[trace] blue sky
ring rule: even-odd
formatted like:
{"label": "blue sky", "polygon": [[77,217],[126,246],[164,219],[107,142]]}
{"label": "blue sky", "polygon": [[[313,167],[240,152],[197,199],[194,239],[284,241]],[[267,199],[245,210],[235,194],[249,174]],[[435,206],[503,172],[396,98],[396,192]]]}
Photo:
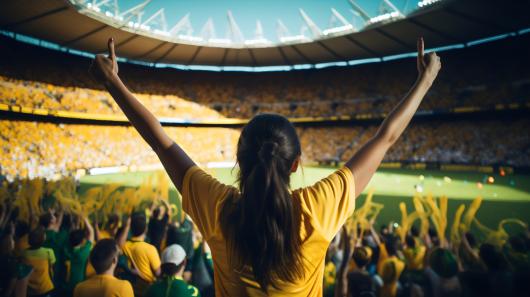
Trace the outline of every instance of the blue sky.
{"label": "blue sky", "polygon": [[[188,12],[191,12],[190,19],[194,29],[194,35],[199,35],[204,23],[211,17],[214,23],[217,37],[222,38],[226,36],[227,28],[227,10],[231,10],[245,38],[252,39],[256,28],[256,20],[260,20],[264,30],[265,37],[276,42],[276,20],[281,19],[292,35],[299,34],[303,21],[297,9],[302,8],[322,30],[328,28],[332,6],[349,21],[358,27],[362,25],[362,20],[353,14],[347,0],[255,0],[152,0],[145,9],[144,20],[160,8],[164,7],[169,28]],[[370,16],[376,16],[383,1],[379,0],[356,0]],[[417,6],[418,0],[391,0],[394,5],[402,11],[409,12]],[[144,1],[142,0],[118,0],[121,12]]]}

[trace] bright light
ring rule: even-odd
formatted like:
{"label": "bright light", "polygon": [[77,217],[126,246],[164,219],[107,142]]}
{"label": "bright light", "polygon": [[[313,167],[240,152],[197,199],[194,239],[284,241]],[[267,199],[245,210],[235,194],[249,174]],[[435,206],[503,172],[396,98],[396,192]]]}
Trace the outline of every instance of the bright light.
{"label": "bright light", "polygon": [[323,32],[322,31],[323,35],[328,35],[336,33],[339,33],[352,30],[354,29],[352,25],[351,24],[347,24],[349,25],[346,25],[338,27],[327,29],[326,28]]}
{"label": "bright light", "polygon": [[387,13],[374,17],[369,20],[370,23],[375,23],[391,19],[400,17],[400,14],[396,11],[392,11],[394,12]]}
{"label": "bright light", "polygon": [[156,34],[166,36],[170,36],[170,33],[169,32],[157,29],[156,28],[153,32]]}
{"label": "bright light", "polygon": [[229,39],[223,38],[210,38],[209,40],[208,38],[208,43],[217,44],[230,44],[233,42]]}
{"label": "bright light", "polygon": [[423,0],[418,3],[419,8],[420,7],[423,7],[428,6],[441,1],[442,0]]}
{"label": "bright light", "polygon": [[194,42],[198,42],[203,41],[203,38],[199,37],[192,36],[188,35],[178,35],[178,38],[182,40],[192,41]]}
{"label": "bright light", "polygon": [[251,45],[266,44],[270,44],[271,42],[269,40],[262,38],[260,39],[245,40],[244,43],[246,45]]}
{"label": "bright light", "polygon": [[280,37],[280,42],[284,43],[289,42],[303,41],[307,41],[309,40],[306,36],[302,35],[296,35],[294,36],[290,36]]}

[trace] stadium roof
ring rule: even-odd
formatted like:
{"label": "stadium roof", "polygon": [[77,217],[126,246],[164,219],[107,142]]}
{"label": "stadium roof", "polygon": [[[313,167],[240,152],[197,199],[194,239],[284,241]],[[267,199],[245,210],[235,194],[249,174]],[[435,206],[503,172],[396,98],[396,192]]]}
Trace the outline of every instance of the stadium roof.
{"label": "stadium roof", "polygon": [[116,47],[117,55],[129,59],[157,63],[192,65],[237,66],[262,66],[312,64],[369,59],[379,59],[383,57],[416,52],[416,36],[423,36],[430,48],[466,44],[471,41],[530,28],[530,23],[528,1],[450,0],[439,1],[433,0],[423,0],[424,6],[406,15],[400,15],[386,19],[382,16],[358,31],[348,27],[322,34],[315,35],[311,38],[274,43],[235,43],[215,44],[198,40],[186,40],[152,32],[145,27],[131,27],[129,19],[122,20],[96,13],[86,7],[96,1],[39,0],[37,5],[32,0],[2,0],[0,4],[0,29],[27,35],[77,50],[95,53],[106,51],[106,40],[110,35],[117,40]]}

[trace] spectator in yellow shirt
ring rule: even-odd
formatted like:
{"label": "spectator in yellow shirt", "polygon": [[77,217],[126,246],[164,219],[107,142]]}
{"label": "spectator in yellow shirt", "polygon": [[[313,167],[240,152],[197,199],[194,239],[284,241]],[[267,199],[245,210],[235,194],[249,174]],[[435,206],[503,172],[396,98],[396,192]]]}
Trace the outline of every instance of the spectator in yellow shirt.
{"label": "spectator in yellow shirt", "polygon": [[119,247],[114,239],[105,239],[98,241],[90,255],[90,261],[97,274],[78,284],[75,288],[73,297],[133,297],[134,295],[132,287],[130,283],[126,281],[117,279],[114,275],[114,272],[118,262],[119,251]]}
{"label": "spectator in yellow shirt", "polygon": [[43,247],[46,237],[45,229],[40,226],[30,232],[28,240],[30,248],[24,251],[23,256],[23,261],[25,264],[33,267],[33,273],[29,276],[28,291],[28,296],[51,296],[54,289],[54,285],[52,281],[53,267],[56,261],[55,255],[52,249]]}
{"label": "spectator in yellow shirt", "polygon": [[407,269],[412,270],[422,270],[424,266],[424,259],[426,252],[426,247],[420,243],[418,239],[408,234],[405,239],[406,247],[403,251],[404,256],[407,265]]}
{"label": "spectator in yellow shirt", "polygon": [[[97,55],[90,69],[95,79],[105,86],[135,128],[157,154],[182,197],[183,210],[188,213],[211,248],[213,258],[216,296],[322,296],[325,253],[332,239],[354,210],[356,198],[367,185],[387,152],[403,132],[435,79],[441,67],[440,58],[434,53],[430,53],[429,60],[425,61],[423,40],[418,38],[418,54],[417,61],[418,77],[412,88],[389,114],[375,135],[354,154],[344,167],[312,186],[294,191],[290,190],[290,175],[297,170],[301,155],[301,144],[295,128],[285,117],[275,114],[262,114],[255,117],[245,126],[240,136],[236,155],[239,166],[239,188],[223,184],[200,169],[182,148],[170,138],[154,115],[130,92],[118,75],[118,67],[113,38],[108,40],[108,56]],[[139,271],[144,270],[136,265]]]}
{"label": "spectator in yellow shirt", "polygon": [[131,224],[130,228],[132,237],[127,241],[126,241],[122,247],[123,252],[126,256],[131,267],[138,272],[138,276],[133,284],[134,290],[136,295],[143,295],[143,294],[149,285],[155,282],[161,271],[160,269],[161,263],[157,248],[145,241],[147,230],[147,219],[144,213],[134,213],[131,218]]}

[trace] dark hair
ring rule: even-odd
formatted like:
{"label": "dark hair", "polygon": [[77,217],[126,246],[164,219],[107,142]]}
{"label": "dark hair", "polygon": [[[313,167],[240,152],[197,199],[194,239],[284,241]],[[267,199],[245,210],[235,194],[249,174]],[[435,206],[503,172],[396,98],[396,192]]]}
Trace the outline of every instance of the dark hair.
{"label": "dark hair", "polygon": [[182,267],[186,265],[187,261],[182,261],[182,263],[178,265],[177,265],[173,263],[165,263],[161,264],[161,270],[162,276],[167,277],[169,277],[175,275]]}
{"label": "dark hair", "polygon": [[0,235],[0,257],[6,257],[10,256],[13,250],[12,241],[13,243],[13,238],[12,234],[7,233]]}
{"label": "dark hair", "polygon": [[435,248],[431,254],[429,260],[431,266],[435,273],[444,278],[450,278],[456,276],[458,272],[458,268],[457,261],[454,255],[448,249],[440,248]]}
{"label": "dark hair", "polygon": [[475,247],[477,245],[477,241],[474,235],[470,232],[466,232],[464,235],[466,238],[468,242],[471,247]]}
{"label": "dark hair", "polygon": [[116,214],[110,214],[107,221],[106,226],[107,229],[112,229],[118,226],[119,224],[119,219],[120,219],[118,215]]}
{"label": "dark hair", "polygon": [[46,214],[42,214],[39,218],[39,224],[45,228],[48,228],[50,225],[53,219],[53,215],[50,213],[44,213]]}
{"label": "dark hair", "polygon": [[118,253],[118,245],[114,239],[103,239],[98,241],[92,251],[90,255],[90,262],[97,274],[103,273],[111,267],[113,260]]}
{"label": "dark hair", "polygon": [[499,249],[497,249],[494,245],[485,243],[480,246],[479,255],[481,259],[490,271],[497,271],[501,270],[505,268],[507,263],[506,263],[504,258],[502,254]]}
{"label": "dark hair", "polygon": [[71,247],[73,247],[77,246],[82,243],[83,240],[86,236],[86,229],[78,229],[70,232],[69,236],[69,240]]}
{"label": "dark hair", "polygon": [[363,247],[357,247],[359,248],[355,248],[352,257],[357,267],[362,268],[364,268],[371,260],[371,256],[368,251],[367,248]]}
{"label": "dark hair", "polygon": [[407,245],[407,247],[411,248],[415,248],[416,246],[416,242],[414,237],[410,235],[408,235],[405,237],[405,241]]}
{"label": "dark hair", "polygon": [[380,228],[380,233],[384,235],[386,232],[387,234],[389,230],[387,225],[383,224]]}
{"label": "dark hair", "polygon": [[230,195],[222,206],[220,218],[222,232],[227,239],[232,254],[230,259],[235,266],[242,269],[246,265],[250,266],[255,279],[260,285],[262,290],[266,292],[269,285],[276,286],[275,279],[292,282],[303,275],[301,249],[301,239],[299,234],[300,218],[296,215],[289,188],[291,169],[294,163],[301,154],[301,147],[295,128],[285,117],[274,114],[261,114],[254,117],[243,129],[238,142],[237,159],[240,168],[238,177],[240,196]]}
{"label": "dark hair", "polygon": [[385,243],[385,246],[389,255],[396,255],[398,250],[399,250],[400,240],[400,238],[399,237],[395,235],[391,235],[390,237],[389,235]]}
{"label": "dark hair", "polygon": [[522,253],[526,253],[528,249],[527,248],[526,243],[523,237],[518,235],[514,236],[512,236],[509,238],[509,242],[512,249],[516,252]]}
{"label": "dark hair", "polygon": [[420,231],[417,226],[413,225],[414,226],[411,226],[410,230],[410,234],[415,237],[419,237],[420,235]]}
{"label": "dark hair", "polygon": [[41,247],[44,243],[46,239],[46,235],[45,230],[43,226],[38,226],[38,227],[31,231],[28,236],[28,242],[31,248],[33,249],[37,249]]}
{"label": "dark hair", "polygon": [[145,233],[147,226],[146,218],[145,214],[140,212],[135,212],[131,217],[131,225],[130,229],[133,236],[139,236]]}
{"label": "dark hair", "polygon": [[17,221],[16,225],[15,226],[15,238],[18,239],[28,234],[30,230],[30,227],[28,223],[24,221]]}
{"label": "dark hair", "polygon": [[438,246],[440,246],[440,239],[437,232],[434,228],[430,227],[428,230],[428,233],[431,239],[432,244],[437,247]]}

